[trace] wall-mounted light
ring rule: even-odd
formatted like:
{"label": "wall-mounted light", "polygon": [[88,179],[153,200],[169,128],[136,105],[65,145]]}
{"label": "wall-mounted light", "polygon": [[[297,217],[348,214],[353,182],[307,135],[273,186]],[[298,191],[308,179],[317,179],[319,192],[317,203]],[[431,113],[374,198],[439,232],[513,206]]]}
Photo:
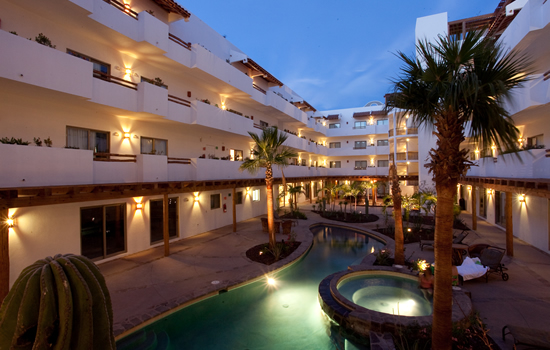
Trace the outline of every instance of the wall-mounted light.
{"label": "wall-mounted light", "polygon": [[409,142],[410,141],[409,138],[406,138],[406,141]]}
{"label": "wall-mounted light", "polygon": [[119,136],[121,135],[117,132],[115,132],[114,131],[113,136]]}
{"label": "wall-mounted light", "polygon": [[409,117],[408,113],[405,117],[407,120]]}
{"label": "wall-mounted light", "polygon": [[494,189],[487,189],[487,194],[490,196],[494,195]]}
{"label": "wall-mounted light", "polygon": [[222,110],[226,110],[227,106],[226,108],[225,102],[222,102],[221,104],[221,108]]}
{"label": "wall-mounted light", "polygon": [[251,196],[252,194],[252,190],[251,188],[247,188],[246,190],[246,194],[247,196]]}
{"label": "wall-mounted light", "polygon": [[124,71],[125,71],[125,74],[132,75],[132,70],[133,69],[126,67]]}
{"label": "wall-mounted light", "polygon": [[131,136],[132,135],[128,132],[125,132],[124,134],[124,138],[129,139]]}
{"label": "wall-mounted light", "polygon": [[407,161],[407,165],[411,164],[410,163],[410,161]]}
{"label": "wall-mounted light", "polygon": [[131,12],[130,11],[130,4],[126,3],[124,5],[124,11],[127,13]]}
{"label": "wall-mounted light", "polygon": [[193,192],[193,194],[194,202],[198,203],[200,201],[200,197],[199,192]]}
{"label": "wall-mounted light", "polygon": [[472,188],[472,186],[468,185],[467,189],[468,189],[469,192],[471,192]]}
{"label": "wall-mounted light", "polygon": [[518,197],[519,202],[521,203],[525,203],[526,199],[526,198],[525,194],[519,194]]}
{"label": "wall-mounted light", "polygon": [[135,203],[135,211],[141,211],[143,209],[143,205],[142,200],[143,202],[143,197],[134,197],[133,199]]}
{"label": "wall-mounted light", "polygon": [[15,219],[12,217],[8,217],[6,221],[6,226],[7,224],[8,228],[13,228],[15,225]]}

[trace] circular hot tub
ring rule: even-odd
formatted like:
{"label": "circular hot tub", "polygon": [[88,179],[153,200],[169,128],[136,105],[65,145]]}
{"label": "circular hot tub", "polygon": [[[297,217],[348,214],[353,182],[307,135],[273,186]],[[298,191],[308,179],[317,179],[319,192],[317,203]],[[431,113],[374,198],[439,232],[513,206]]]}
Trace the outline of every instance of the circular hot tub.
{"label": "circular hot tub", "polygon": [[427,316],[432,314],[432,303],[427,299],[419,288],[417,279],[404,274],[397,275],[387,274],[363,274],[345,278],[338,283],[337,288],[342,296],[355,304],[364,308],[386,314],[406,316]]}
{"label": "circular hot tub", "polygon": [[[426,298],[418,287],[418,278],[416,273],[403,268],[363,265],[349,267],[347,271],[339,272],[326,277],[319,285],[319,299],[321,307],[327,316],[343,328],[351,335],[359,337],[368,337],[371,330],[380,333],[389,332],[395,334],[396,329],[410,325],[425,326],[430,325],[432,321],[432,303]],[[464,291],[457,287],[453,287],[453,322],[462,320],[470,315],[473,310],[470,298]]]}

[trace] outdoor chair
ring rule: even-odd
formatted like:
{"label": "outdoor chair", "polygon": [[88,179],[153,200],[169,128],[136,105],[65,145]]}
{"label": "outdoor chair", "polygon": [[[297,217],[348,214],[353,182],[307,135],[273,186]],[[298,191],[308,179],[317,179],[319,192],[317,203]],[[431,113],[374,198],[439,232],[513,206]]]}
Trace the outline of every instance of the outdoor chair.
{"label": "outdoor chair", "polygon": [[[453,240],[453,244],[462,244],[462,241],[469,235],[470,231],[463,230],[462,232],[455,236]],[[419,244],[422,251],[424,247],[430,247],[434,248],[434,240],[421,240]]]}
{"label": "outdoor chair", "polygon": [[475,258],[475,257],[479,258],[481,255],[482,251],[490,246],[489,244],[475,244],[468,247],[468,254],[471,258]]}
{"label": "outdoor chair", "polygon": [[486,277],[486,282],[488,282],[488,278],[489,274],[494,273],[500,275],[503,280],[506,281],[509,279],[509,275],[503,271],[508,269],[500,262],[504,256],[506,250],[498,247],[489,246],[482,251],[479,258],[482,265],[488,267],[489,269],[485,275]]}
{"label": "outdoor chair", "polygon": [[[550,333],[549,331],[531,328],[508,325],[505,325],[502,330],[502,339],[505,340],[505,336],[509,334],[513,335],[514,341],[514,349],[516,349],[516,345],[524,345],[532,349],[550,349]],[[506,328],[508,328],[508,333],[505,332]]]}

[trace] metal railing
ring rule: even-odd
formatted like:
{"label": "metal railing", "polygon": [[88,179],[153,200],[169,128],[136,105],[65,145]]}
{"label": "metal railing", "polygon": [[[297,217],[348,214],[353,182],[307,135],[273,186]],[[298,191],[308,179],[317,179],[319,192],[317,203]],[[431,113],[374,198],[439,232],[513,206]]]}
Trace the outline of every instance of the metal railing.
{"label": "metal railing", "polygon": [[106,2],[112,5],[116,8],[118,9],[129,16],[137,20],[138,18],[138,13],[132,10],[131,9],[129,4],[124,4],[116,0],[103,0]]}
{"label": "metal railing", "polygon": [[169,39],[183,47],[191,51],[191,42],[186,42],[181,39],[178,37],[170,33],[169,34]]}
{"label": "metal railing", "polygon": [[110,75],[97,70],[93,70],[93,76],[96,78],[100,79],[119,85],[136,90],[137,90],[137,84],[133,82],[129,81]]}
{"label": "metal railing", "polygon": [[184,158],[168,157],[167,159],[167,163],[170,164],[191,164],[191,160],[188,158]]}
{"label": "metal railing", "polygon": [[191,105],[190,101],[177,97],[172,95],[168,95],[168,101],[182,105],[187,107],[191,107]]}
{"label": "metal railing", "polygon": [[94,161],[115,162],[136,162],[136,155],[126,154],[105,153],[103,152],[96,152],[93,159]]}
{"label": "metal railing", "polygon": [[401,152],[396,154],[396,160],[407,160],[407,154],[403,152],[403,153]]}
{"label": "metal railing", "polygon": [[418,152],[408,152],[408,159],[411,160],[418,160]]}
{"label": "metal railing", "polygon": [[407,134],[409,135],[413,135],[418,134],[418,128],[408,128],[407,130]]}
{"label": "metal railing", "polygon": [[256,84],[254,82],[252,85],[254,89],[255,89],[263,93],[264,94],[266,94],[266,90],[263,89]]}

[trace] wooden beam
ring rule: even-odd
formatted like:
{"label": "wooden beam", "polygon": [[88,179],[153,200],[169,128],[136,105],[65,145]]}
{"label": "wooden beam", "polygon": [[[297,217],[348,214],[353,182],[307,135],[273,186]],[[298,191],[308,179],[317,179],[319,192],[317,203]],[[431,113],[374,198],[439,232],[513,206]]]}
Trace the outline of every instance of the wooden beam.
{"label": "wooden beam", "polygon": [[237,228],[236,209],[236,187],[233,187],[232,192],[232,206],[233,214],[232,212],[233,222],[233,232],[236,232]]}
{"label": "wooden beam", "polygon": [[472,228],[473,230],[477,230],[477,212],[476,193],[476,187],[475,185],[471,185],[472,190],[471,190],[472,210]]}
{"label": "wooden beam", "polygon": [[513,226],[512,203],[512,192],[505,192],[505,206],[506,228],[506,254],[511,257],[512,257],[514,253],[513,244]]}
{"label": "wooden beam", "polygon": [[9,244],[9,228],[6,222],[9,216],[9,208],[0,206],[0,305],[4,299],[7,295],[9,291],[10,273]]}
{"label": "wooden beam", "polygon": [[163,227],[164,249],[164,256],[166,257],[170,255],[169,238],[169,213],[168,194],[164,194],[163,201]]}

